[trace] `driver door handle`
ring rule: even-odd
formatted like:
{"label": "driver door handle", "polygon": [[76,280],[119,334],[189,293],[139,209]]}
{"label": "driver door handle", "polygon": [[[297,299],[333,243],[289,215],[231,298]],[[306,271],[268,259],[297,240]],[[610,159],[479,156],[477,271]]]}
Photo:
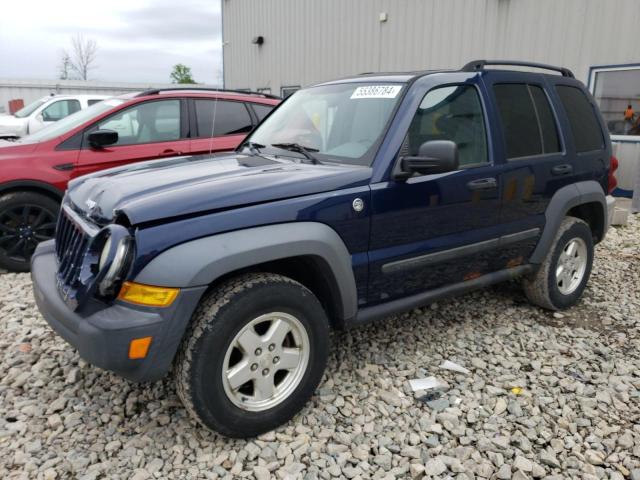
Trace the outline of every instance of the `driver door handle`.
{"label": "driver door handle", "polygon": [[483,178],[471,181],[467,183],[467,188],[472,191],[485,190],[492,190],[497,188],[497,180],[492,177],[487,178]]}

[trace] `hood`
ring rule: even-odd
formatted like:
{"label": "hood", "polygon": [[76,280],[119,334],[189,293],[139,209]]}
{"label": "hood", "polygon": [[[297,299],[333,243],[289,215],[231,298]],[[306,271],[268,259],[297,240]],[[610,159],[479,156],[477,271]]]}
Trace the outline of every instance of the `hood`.
{"label": "hood", "polygon": [[24,135],[26,132],[26,127],[28,122],[28,118],[19,118],[9,115],[0,116],[0,137],[9,135],[20,136]]}
{"label": "hood", "polygon": [[359,185],[369,180],[372,171],[368,167],[336,165],[313,165],[263,156],[233,153],[219,156],[205,156],[183,157],[140,163],[79,178],[69,184],[68,197],[75,207],[100,224],[107,223],[120,213],[124,213],[133,225],[173,217],[231,208],[274,200],[318,193]]}
{"label": "hood", "polygon": [[23,143],[19,140],[15,141],[9,141],[0,139],[0,161],[9,159],[14,160],[21,157],[15,155],[20,155],[29,153],[34,151],[38,147],[38,143],[27,144],[29,143]]}

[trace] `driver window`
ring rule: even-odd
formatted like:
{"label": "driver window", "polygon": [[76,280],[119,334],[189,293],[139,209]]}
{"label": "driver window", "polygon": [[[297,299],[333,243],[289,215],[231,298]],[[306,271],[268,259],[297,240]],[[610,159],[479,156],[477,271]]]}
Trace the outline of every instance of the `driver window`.
{"label": "driver window", "polygon": [[473,86],[465,85],[459,85],[436,88],[428,92],[423,99],[410,125],[405,142],[408,143],[409,155],[417,155],[421,144],[433,140],[451,140],[457,144],[459,152],[459,165],[464,166],[488,163],[487,144],[483,114],[479,97],[477,91]]}
{"label": "driver window", "polygon": [[61,100],[53,103],[42,110],[42,116],[44,121],[49,121],[54,122],[60,120],[65,117],[80,110],[81,108],[79,100]]}
{"label": "driver window", "polygon": [[117,131],[119,135],[116,145],[129,145],[170,141],[180,139],[180,100],[172,100],[154,101],[141,104],[125,110],[98,124],[97,129]]}

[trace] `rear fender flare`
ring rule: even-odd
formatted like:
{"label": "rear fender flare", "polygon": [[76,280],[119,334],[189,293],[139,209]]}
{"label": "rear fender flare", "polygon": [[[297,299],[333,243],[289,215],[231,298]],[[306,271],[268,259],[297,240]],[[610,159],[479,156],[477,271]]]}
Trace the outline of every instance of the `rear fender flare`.
{"label": "rear fender flare", "polygon": [[553,196],[545,212],[545,226],[540,239],[530,259],[530,263],[535,264],[541,264],[552,246],[553,241],[562,221],[570,210],[579,205],[596,202],[602,204],[602,211],[606,217],[602,218],[604,227],[603,238],[606,233],[607,225],[606,214],[607,216],[607,207],[606,198],[601,185],[595,181],[583,181],[560,188]]}

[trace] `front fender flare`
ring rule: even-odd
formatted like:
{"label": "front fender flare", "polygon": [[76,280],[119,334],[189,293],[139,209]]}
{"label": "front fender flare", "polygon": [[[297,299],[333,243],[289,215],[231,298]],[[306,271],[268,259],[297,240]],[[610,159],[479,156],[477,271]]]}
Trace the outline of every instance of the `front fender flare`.
{"label": "front fender flare", "polygon": [[141,270],[134,280],[139,283],[184,288],[208,285],[224,275],[234,271],[271,261],[300,256],[310,256],[317,257],[325,263],[340,299],[338,310],[343,320],[354,317],[357,311],[357,290],[351,260],[351,256],[342,240],[334,230],[325,224],[314,222],[297,222],[257,227],[219,234],[190,241],[171,248],[158,255]]}

